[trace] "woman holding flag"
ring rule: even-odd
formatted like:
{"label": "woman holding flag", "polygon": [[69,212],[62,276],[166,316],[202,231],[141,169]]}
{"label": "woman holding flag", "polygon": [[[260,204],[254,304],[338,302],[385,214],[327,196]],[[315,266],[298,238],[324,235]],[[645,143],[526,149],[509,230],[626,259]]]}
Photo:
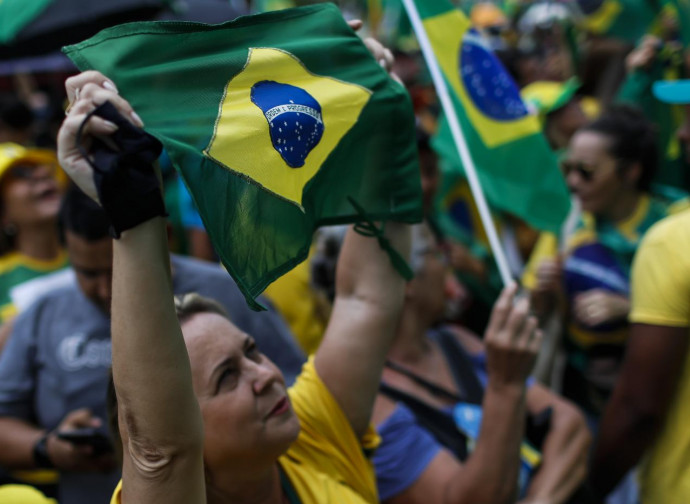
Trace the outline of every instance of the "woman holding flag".
{"label": "woman holding flag", "polygon": [[[74,102],[59,134],[59,158],[72,179],[109,213],[115,232],[112,317],[113,371],[123,452],[123,480],[113,498],[113,503],[154,502],[179,503],[296,502],[378,502],[374,477],[368,455],[378,442],[369,422],[385,356],[393,336],[403,302],[404,282],[376,241],[349,231],[338,266],[336,301],[324,341],[292,389],[287,390],[279,370],[258,350],[250,335],[241,333],[212,302],[191,296],[173,304],[162,207],[150,162],[155,158],[155,147],[148,147],[140,119],[107,78],[96,72],[86,72],[67,81],[68,96]],[[406,227],[390,223],[385,234],[390,243],[404,254],[409,247]],[[128,157],[127,172],[135,171],[146,181],[134,183],[116,167],[123,150]],[[375,57],[389,67],[391,58],[379,44],[369,44]],[[511,337],[506,320],[501,327]]]}

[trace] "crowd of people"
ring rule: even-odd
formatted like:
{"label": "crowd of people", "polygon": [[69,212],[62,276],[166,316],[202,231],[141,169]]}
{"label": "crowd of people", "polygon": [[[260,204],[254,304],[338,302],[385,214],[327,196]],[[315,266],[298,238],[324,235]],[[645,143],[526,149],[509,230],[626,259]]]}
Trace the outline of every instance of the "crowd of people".
{"label": "crowd of people", "polygon": [[[160,186],[165,214],[129,197],[127,226],[112,231],[123,203],[102,200],[108,179],[94,177],[91,155],[95,145],[114,145],[118,126],[95,113],[110,103],[110,114],[143,136],[142,121],[110,77],[94,71],[65,73],[61,92],[39,74],[0,78],[0,504],[165,503],[289,503],[674,504],[690,502],[690,427],[685,423],[690,402],[690,261],[684,245],[690,245],[690,49],[682,44],[682,11],[665,8],[650,33],[633,41],[587,32],[574,2],[460,3],[514,80],[560,166],[574,208],[559,233],[539,230],[509,211],[493,209],[494,220],[514,238],[503,240],[516,281],[503,286],[484,235],[472,224],[473,202],[461,220],[449,210],[444,158],[435,150],[440,104],[412,36],[392,7],[349,24],[389,45],[366,39],[371,55],[409,91],[415,110],[424,220],[417,225],[386,222],[385,238],[410,264],[415,277],[405,282],[377,241],[343,225],[321,229],[315,234],[308,260],[274,282],[259,300],[268,310],[252,312],[233,278],[223,269],[193,201],[164,151],[145,175]],[[358,10],[346,2],[344,15]]]}

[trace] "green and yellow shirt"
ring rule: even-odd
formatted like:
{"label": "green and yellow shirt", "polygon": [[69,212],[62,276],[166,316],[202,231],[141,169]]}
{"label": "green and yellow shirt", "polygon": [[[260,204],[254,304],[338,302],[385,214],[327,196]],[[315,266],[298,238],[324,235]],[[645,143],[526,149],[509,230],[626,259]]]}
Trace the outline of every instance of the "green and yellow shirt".
{"label": "green and yellow shirt", "polygon": [[51,260],[45,261],[31,258],[18,252],[11,252],[0,257],[0,323],[4,323],[15,315],[17,311],[13,303],[11,295],[11,290],[18,285],[33,279],[62,269],[68,266],[68,259],[65,251],[61,251],[57,257]]}

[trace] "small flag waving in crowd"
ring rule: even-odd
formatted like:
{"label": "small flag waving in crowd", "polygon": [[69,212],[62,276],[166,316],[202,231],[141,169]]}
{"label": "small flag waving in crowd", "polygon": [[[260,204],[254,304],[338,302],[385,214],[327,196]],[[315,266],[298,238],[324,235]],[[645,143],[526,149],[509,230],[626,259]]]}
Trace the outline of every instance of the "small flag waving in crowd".
{"label": "small flag waving in crowd", "polygon": [[588,31],[597,35],[620,39],[634,44],[651,29],[658,20],[657,17],[661,11],[662,3],[648,0],[577,0],[577,4],[583,15],[582,25]]}
{"label": "small flag waving in crowd", "polygon": [[[464,14],[446,0],[409,0],[417,9],[430,42],[433,53],[448,88],[452,106],[451,112],[456,116],[486,197],[493,207],[514,214],[539,229],[558,230],[569,210],[569,196],[555,157],[544,137],[537,117],[528,110],[521,98],[516,84]],[[461,161],[448,123],[443,119],[433,144],[446,161],[456,164],[458,175],[463,175],[466,168]]]}
{"label": "small flag waving in crowd", "polygon": [[159,138],[188,186],[217,252],[252,307],[259,308],[254,299],[267,285],[306,258],[314,229],[321,225],[361,222],[365,211],[367,219],[418,222],[421,218],[421,197],[412,107],[407,93],[377,63],[334,5],[325,4],[245,17],[219,25],[148,22],[116,26],[64,51],[81,70],[96,69],[109,76],[143,119],[149,132]]}

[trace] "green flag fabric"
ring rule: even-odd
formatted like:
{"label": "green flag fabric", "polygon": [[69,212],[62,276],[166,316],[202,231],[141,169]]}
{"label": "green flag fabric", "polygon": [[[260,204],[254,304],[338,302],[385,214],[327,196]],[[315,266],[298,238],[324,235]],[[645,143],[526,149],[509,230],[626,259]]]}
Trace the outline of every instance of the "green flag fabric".
{"label": "green flag fabric", "polygon": [[[477,31],[473,29],[467,17],[446,0],[415,0],[418,10],[438,63],[447,84],[458,120],[489,204],[495,209],[503,210],[523,219],[537,229],[557,231],[568,213],[570,206],[568,191],[557,165],[556,157],[545,140],[537,116],[526,109],[515,83]],[[442,118],[432,144],[445,163],[451,164],[457,177],[464,177],[464,171],[447,121]]]}
{"label": "green flag fabric", "polygon": [[46,9],[54,0],[0,0],[0,44],[5,44],[11,42],[16,34]]}
{"label": "green flag fabric", "polygon": [[652,0],[577,0],[578,4],[583,13],[582,27],[593,34],[616,38],[636,45],[640,38],[651,30],[656,22],[662,6],[660,1]]}
{"label": "green flag fabric", "polygon": [[679,38],[685,48],[690,47],[690,0],[667,0],[669,5],[674,11],[676,19],[678,23],[678,31]]}
{"label": "green flag fabric", "polygon": [[96,69],[109,76],[143,119],[147,131],[159,138],[187,185],[220,258],[254,309],[261,307],[253,300],[268,284],[307,258],[313,232],[317,226],[379,220],[393,220],[412,223],[421,220],[421,195],[412,106],[405,89],[390,78],[343,19],[336,5],[323,4],[245,17],[219,25],[171,22],[133,23],[106,29],[87,41],[63,49],[81,70]]}

